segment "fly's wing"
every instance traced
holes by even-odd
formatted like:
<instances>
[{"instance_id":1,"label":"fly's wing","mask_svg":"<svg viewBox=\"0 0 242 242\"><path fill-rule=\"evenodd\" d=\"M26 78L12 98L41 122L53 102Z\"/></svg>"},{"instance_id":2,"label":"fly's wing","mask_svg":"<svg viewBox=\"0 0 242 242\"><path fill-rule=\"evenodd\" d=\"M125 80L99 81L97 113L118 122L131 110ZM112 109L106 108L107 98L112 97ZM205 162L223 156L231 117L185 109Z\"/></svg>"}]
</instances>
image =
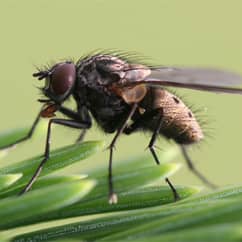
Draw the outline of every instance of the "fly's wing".
<instances>
[{"instance_id":1,"label":"fly's wing","mask_svg":"<svg viewBox=\"0 0 242 242\"><path fill-rule=\"evenodd\" d=\"M150 75L149 74L149 78L159 79L174 82L184 83L189 84L193 83L194 84L201 84L221 86L240 85L242 84L242 76L237 73L213 68L200 68L172 67L163 67L159 68L153 68Z\"/></svg>"},{"instance_id":2,"label":"fly's wing","mask_svg":"<svg viewBox=\"0 0 242 242\"><path fill-rule=\"evenodd\" d=\"M202 68L184 68L164 67L162 68L151 68L149 74L145 76L142 80L139 78L136 79L134 78L131 79L127 78L123 80L121 85L126 86L133 86L141 84L145 84L151 86L162 86L184 88L197 90L208 91L212 92L223 93L242 94L242 89L232 87L234 86L242 84L242 76L238 74L233 72L216 69ZM128 70L128 71L126 76L132 76L132 72L141 72L145 71L141 69L137 70Z\"/></svg>"}]
</instances>

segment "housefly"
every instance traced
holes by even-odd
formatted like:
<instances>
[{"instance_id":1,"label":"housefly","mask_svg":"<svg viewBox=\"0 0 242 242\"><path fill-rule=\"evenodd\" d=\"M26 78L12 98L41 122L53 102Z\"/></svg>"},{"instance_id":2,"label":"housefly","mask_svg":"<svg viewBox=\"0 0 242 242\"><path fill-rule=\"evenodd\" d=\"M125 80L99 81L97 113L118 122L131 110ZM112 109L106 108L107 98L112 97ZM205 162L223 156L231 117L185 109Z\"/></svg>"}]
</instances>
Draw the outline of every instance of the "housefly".
<instances>
[{"instance_id":1,"label":"housefly","mask_svg":"<svg viewBox=\"0 0 242 242\"><path fill-rule=\"evenodd\" d=\"M76 62L70 61L60 62L46 69L39 70L32 75L40 80L45 80L45 84L41 91L47 99L38 99L43 105L27 136L20 139L13 144L1 148L7 148L31 137L40 118L49 118L44 157L31 179L21 192L22 195L31 188L49 157L52 124L56 124L82 130L78 142L84 138L86 131L92 127L93 118L105 133L115 133L109 148L109 164L108 173L109 195L109 203L117 203L118 198L114 191L112 174L113 151L120 134L128 135L138 131L150 131L151 137L148 147L156 163L160 164L154 148L155 142L160 135L173 140L179 145L188 166L203 182L210 186L215 187L194 166L187 152L187 146L198 142L204 138L203 132L194 114L182 100L164 88L171 87L184 88L221 93L242 94L242 90L231 86L242 84L242 77L235 73L216 69L202 68L167 67L157 67L145 65L130 60L126 55L110 53L100 53L84 57ZM64 102L71 97L75 99L76 107L74 111L66 107ZM179 199L179 195L169 179L165 178L173 193L175 200ZM55 112L63 113L66 118L55 118Z\"/></svg>"}]
</instances>

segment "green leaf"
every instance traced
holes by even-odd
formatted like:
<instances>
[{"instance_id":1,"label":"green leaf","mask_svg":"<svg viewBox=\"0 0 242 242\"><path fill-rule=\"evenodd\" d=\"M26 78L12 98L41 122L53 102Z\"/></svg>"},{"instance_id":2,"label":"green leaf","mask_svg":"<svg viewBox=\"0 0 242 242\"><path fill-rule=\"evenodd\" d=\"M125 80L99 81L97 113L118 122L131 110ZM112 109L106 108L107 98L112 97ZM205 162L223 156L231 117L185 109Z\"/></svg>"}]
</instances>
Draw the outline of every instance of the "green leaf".
<instances>
[{"instance_id":1,"label":"green leaf","mask_svg":"<svg viewBox=\"0 0 242 242\"><path fill-rule=\"evenodd\" d=\"M33 185L32 190L38 189L54 185L60 184L64 184L69 182L76 181L87 178L87 175L65 175L59 176L61 175L56 176L56 175L54 176L49 176L38 179Z\"/></svg>"},{"instance_id":2,"label":"green leaf","mask_svg":"<svg viewBox=\"0 0 242 242\"><path fill-rule=\"evenodd\" d=\"M162 178L167 177L174 173L180 168L179 164L172 163L170 164L163 164L159 166L155 165L151 166L141 167L137 166L135 169L129 166L122 166L116 169L113 173L113 179L115 190L118 193L124 191L130 190L134 188L139 187L150 184L162 179ZM105 194L107 196L108 192L107 189L108 185L107 172L105 169L105 172L100 171L98 174L92 174L88 177L98 180L99 184L88 197L87 199L93 198L97 198Z\"/></svg>"},{"instance_id":3,"label":"green leaf","mask_svg":"<svg viewBox=\"0 0 242 242\"><path fill-rule=\"evenodd\" d=\"M79 239L86 239L90 240L99 239L107 235L113 234L119 231L124 231L138 224L142 224L153 219L155 217L160 216L165 217L164 213L168 206L164 206L163 212L160 213L160 215L157 213L162 207L136 210L110 215L102 218L92 219L83 222L73 223L61 226L54 227L52 228L24 234L25 235L19 235L16 239L17 242L20 237L24 241L28 241L35 238L45 238L46 241L59 238L63 238L73 236L78 236ZM182 188L178 188L178 192L182 197L192 195L199 190L195 188ZM167 200L173 198L166 188L161 188L159 196L168 198ZM135 200L132 200L137 203L139 197L137 196L138 192L132 196ZM147 188L143 191L147 191L152 188ZM144 195L141 190L140 197ZM155 192L154 192L155 196L159 195ZM148 192L146 200L150 194ZM112 207L110 204L106 206Z\"/></svg>"},{"instance_id":4,"label":"green leaf","mask_svg":"<svg viewBox=\"0 0 242 242\"><path fill-rule=\"evenodd\" d=\"M137 190L131 190L143 186L163 177L168 175L178 169L179 165L175 164L164 164L159 166L154 165L153 167L142 168L132 172L128 171L129 166L120 174L116 174L114 177L115 190L118 194L119 198L118 204L110 206L108 203L108 190L107 175L104 177L91 177L98 181L98 185L79 203L74 204L66 209L60 210L54 213L49 213L44 216L40 216L30 221L25 222L29 224L30 222L34 223L47 220L60 219L90 214L99 214L99 213L116 211L127 210L163 204L174 201L174 198L170 188L168 186L164 188L158 187L150 187ZM189 189L187 188L179 188L180 194L182 198L186 197L198 189L193 188Z\"/></svg>"},{"instance_id":5,"label":"green leaf","mask_svg":"<svg viewBox=\"0 0 242 242\"><path fill-rule=\"evenodd\" d=\"M30 129L30 127L22 127L24 128L19 128L10 130L0 133L0 148L6 146L6 145L10 145L21 138L26 136L28 133Z\"/></svg>"},{"instance_id":6,"label":"green leaf","mask_svg":"<svg viewBox=\"0 0 242 242\"><path fill-rule=\"evenodd\" d=\"M22 176L22 174L20 173L16 174L14 174L0 175L0 190L1 190L10 186L20 179Z\"/></svg>"},{"instance_id":7,"label":"green leaf","mask_svg":"<svg viewBox=\"0 0 242 242\"><path fill-rule=\"evenodd\" d=\"M119 202L110 206L107 201L107 195L100 198L92 200L88 200L86 196L84 203L78 203L71 206L66 211L62 211L60 217L65 216L72 217L80 215L93 214L97 214L105 212L110 212L136 209L141 208L145 208L154 206L163 205L174 202L174 197L172 192L169 187L163 187L158 186L152 187L141 188L134 190L123 192L119 194ZM199 191L193 187L187 188L189 187L176 187L181 199L183 199Z\"/></svg>"},{"instance_id":8,"label":"green leaf","mask_svg":"<svg viewBox=\"0 0 242 242\"><path fill-rule=\"evenodd\" d=\"M0 241L3 242L9 242L12 240L8 238L3 234L5 233L0 233Z\"/></svg>"},{"instance_id":9,"label":"green leaf","mask_svg":"<svg viewBox=\"0 0 242 242\"><path fill-rule=\"evenodd\" d=\"M156 220L135 227L124 232L119 233L110 237L109 240L116 240L135 237L136 238L141 238L144 236L155 236L159 234L168 232L172 231L183 230L189 228L208 225L213 224L222 223L237 222L242 222L242 208L240 199L235 200L226 200L207 202L201 203L196 207L196 203L192 206L192 203L187 204L194 208L190 213L185 212L178 214L173 215L166 218L160 218Z\"/></svg>"},{"instance_id":10,"label":"green leaf","mask_svg":"<svg viewBox=\"0 0 242 242\"><path fill-rule=\"evenodd\" d=\"M10 145L14 143L18 140L27 135L30 128L26 127L22 128L21 128L10 130L0 133L0 158L1 158L7 155L8 151L14 147L10 147L6 149L2 149L1 151L1 147L4 147Z\"/></svg>"},{"instance_id":11,"label":"green leaf","mask_svg":"<svg viewBox=\"0 0 242 242\"><path fill-rule=\"evenodd\" d=\"M50 154L50 159L46 163L41 173L40 172L40 177L65 167L79 161L85 159L93 154L98 151L102 147L103 143L99 141L89 141L84 143L67 146L53 151ZM33 158L11 165L4 167L0 169L0 174L19 173L23 173L23 177L10 189L16 189L16 187L22 187L30 180L38 166L41 162L44 156L38 156ZM0 197L4 197L6 195L10 195L8 190L4 196L4 191L0 196Z\"/></svg>"},{"instance_id":12,"label":"green leaf","mask_svg":"<svg viewBox=\"0 0 242 242\"><path fill-rule=\"evenodd\" d=\"M0 225L0 229L4 229L13 227L20 226L22 222L30 217L35 217L40 215L60 208L71 204L77 201L87 194L91 190L95 184L93 180L69 182L65 184L51 186L47 188L39 189L35 191L32 191L24 195L17 197L13 197L0 200L0 218L1 216Z\"/></svg>"},{"instance_id":13,"label":"green leaf","mask_svg":"<svg viewBox=\"0 0 242 242\"><path fill-rule=\"evenodd\" d=\"M188 203L193 202L191 203L198 202L196 203L202 202L225 199L240 198L241 200L242 196L242 186L238 185L236 186L229 186L225 187L203 194L202 193L192 197L181 202L184 203Z\"/></svg>"},{"instance_id":14,"label":"green leaf","mask_svg":"<svg viewBox=\"0 0 242 242\"><path fill-rule=\"evenodd\" d=\"M196 202L192 203L183 204L182 201L168 206L154 208L142 209L138 211L131 211L128 213L124 213L108 216L103 218L95 219L90 221L72 224L71 225L54 228L37 233L35 234L45 236L49 234L56 237L63 236L63 231L66 231L65 235L70 235L79 234L79 237L83 239L99 239L108 235L113 235L104 239L112 241L130 238L130 239L154 236L163 235L172 231L184 231L184 229L196 228L202 226L215 225L219 223L242 222L242 208L240 199L227 199L219 201L205 201L198 204ZM125 232L116 233L119 231L123 231ZM82 232L80 236L80 231Z\"/></svg>"},{"instance_id":15,"label":"green leaf","mask_svg":"<svg viewBox=\"0 0 242 242\"><path fill-rule=\"evenodd\" d=\"M155 236L149 236L149 241L156 242L164 241L169 242L222 242L237 241L241 241L242 235L242 224L240 223L230 223L226 224L218 224L210 226L207 226L196 228L187 229L183 231L179 231L175 232L173 231L169 233L162 234ZM147 237L144 238L132 239L132 242L145 242L147 241ZM101 241L111 241L105 239ZM118 240L119 242L124 241L122 240Z\"/></svg>"},{"instance_id":16,"label":"green leaf","mask_svg":"<svg viewBox=\"0 0 242 242\"><path fill-rule=\"evenodd\" d=\"M137 227L157 221L163 218L190 212L196 202L186 202L183 204L176 203L172 206L174 200L172 192L168 186L164 187L158 186L153 184L160 184L160 180L173 174L181 166L173 163L167 163L167 161L173 159L177 152L177 149L170 149L169 152L164 152L160 159L162 163L160 166L156 166L151 155L129 160L115 165L113 175L114 187L119 196L119 203L114 205L108 205L107 200L108 188L107 175L108 171L106 166L100 169L96 170L92 168L89 173L91 179L98 180L98 185L86 196L80 202L76 202L53 210L44 210L34 215L26 213L25 217L12 216L12 221L0 225L3 229L12 228L16 228L11 231L5 230L0 234L7 235L12 238L19 235L16 239L20 238L22 239L36 235L33 239L40 238L50 240L54 238L58 239L70 239L70 235L77 236L78 240L83 239L99 239L116 234L118 236L121 231L129 231L133 224ZM74 145L62 148L51 152L51 157L46 164L42 174L45 175L56 170L72 163L78 160L82 157L88 156L92 151L94 152L103 145L99 142L87 142L80 145ZM0 197L11 196L18 193L28 181L41 160L40 156L0 169L0 174L8 174L19 171L23 172L24 177L9 188L0 192ZM74 183L81 178L78 176L64 176L62 177L46 177L38 179L34 185L31 192L25 196L45 190L45 187L62 187L62 192L67 184ZM30 226L24 236L23 230L14 227L26 225L32 225L38 222L48 222L54 219L59 219L70 218L73 223L73 217L95 214L94 220L90 217L77 218L74 220L81 222L68 224L56 227L56 222L48 223L48 230L40 230L37 226ZM176 187L182 199L183 199L201 190L193 187ZM66 223L64 220L57 223L60 225ZM2 199L6 201L15 197ZM48 207L45 203L42 208ZM52 192L55 197L57 192ZM32 233L33 229L38 231ZM83 183L87 180L84 177ZM82 221L86 218L86 222ZM170 203L170 205L164 205Z\"/></svg>"},{"instance_id":17,"label":"green leaf","mask_svg":"<svg viewBox=\"0 0 242 242\"><path fill-rule=\"evenodd\" d=\"M129 159L122 160L114 164L113 170L114 174L117 173L121 173L125 171L133 171L131 170L154 166L158 167L155 162L154 159L151 154L147 154L149 155L144 155L135 157L127 158ZM158 154L157 154L162 165L166 163L170 162L176 157L179 152L179 151L176 146L172 146L162 152ZM106 174L107 174L107 166L105 162L105 166L101 167L99 167L96 169L92 167L90 168L92 169L87 169L87 172L89 176L98 177L102 176Z\"/></svg>"},{"instance_id":18,"label":"green leaf","mask_svg":"<svg viewBox=\"0 0 242 242\"><path fill-rule=\"evenodd\" d=\"M49 176L40 178L36 180L31 189L32 190L33 190L50 186L64 183L72 181L75 181L86 178L88 176L86 175L72 175L66 176L68 175L64 175L62 176ZM18 186L14 188L8 190L2 194L1 195L6 197L14 195L21 193L20 192L23 188L23 186ZM7 174L6 176L8 176Z\"/></svg>"},{"instance_id":19,"label":"green leaf","mask_svg":"<svg viewBox=\"0 0 242 242\"><path fill-rule=\"evenodd\" d=\"M163 153L163 155L159 156L160 160L162 161L161 165L156 165L152 156L140 156L132 159L120 161L113 169L113 177L115 192L119 193L123 191L129 191L135 188L155 183L158 181L163 181L163 177L168 177L174 173L180 168L180 164L172 163L166 163L176 155L177 149L172 148ZM88 171L88 176L93 179L98 180L99 186L95 187L91 193L87 196L86 200L107 196L108 192L108 178L107 180L108 173L107 166L99 168L98 170L91 169L93 170Z\"/></svg>"},{"instance_id":20,"label":"green leaf","mask_svg":"<svg viewBox=\"0 0 242 242\"><path fill-rule=\"evenodd\" d=\"M10 145L14 143L18 140L24 137L26 137L31 128L31 125L28 127L17 128L0 133L0 149L5 146ZM36 128L35 133L34 131L33 137L40 135L43 131L47 129L47 122L43 121L41 122L40 122Z\"/></svg>"},{"instance_id":21,"label":"green leaf","mask_svg":"<svg viewBox=\"0 0 242 242\"><path fill-rule=\"evenodd\" d=\"M8 154L8 150L4 149L5 150L0 150L0 159L1 159Z\"/></svg>"}]
</instances>

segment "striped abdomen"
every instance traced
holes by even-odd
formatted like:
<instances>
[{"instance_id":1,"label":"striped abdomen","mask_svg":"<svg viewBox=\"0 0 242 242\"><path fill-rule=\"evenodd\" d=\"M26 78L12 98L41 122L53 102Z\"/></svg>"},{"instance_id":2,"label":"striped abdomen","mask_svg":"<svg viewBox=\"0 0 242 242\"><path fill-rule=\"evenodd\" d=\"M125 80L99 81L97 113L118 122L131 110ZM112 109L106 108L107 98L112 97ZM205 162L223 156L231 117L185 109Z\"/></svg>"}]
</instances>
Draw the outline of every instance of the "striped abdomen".
<instances>
[{"instance_id":1,"label":"striped abdomen","mask_svg":"<svg viewBox=\"0 0 242 242\"><path fill-rule=\"evenodd\" d=\"M201 128L194 115L190 109L183 103L183 101L173 94L168 91L161 88L149 88L148 92L142 102L142 106L145 111L150 110L157 110L158 115L154 115L148 123L144 124L144 128L153 131L157 125L157 121L160 113L163 113L162 124L161 128L160 133L166 137L174 140L178 143L183 144L189 144L194 143L200 141L203 137L203 133Z\"/></svg>"}]
</instances>

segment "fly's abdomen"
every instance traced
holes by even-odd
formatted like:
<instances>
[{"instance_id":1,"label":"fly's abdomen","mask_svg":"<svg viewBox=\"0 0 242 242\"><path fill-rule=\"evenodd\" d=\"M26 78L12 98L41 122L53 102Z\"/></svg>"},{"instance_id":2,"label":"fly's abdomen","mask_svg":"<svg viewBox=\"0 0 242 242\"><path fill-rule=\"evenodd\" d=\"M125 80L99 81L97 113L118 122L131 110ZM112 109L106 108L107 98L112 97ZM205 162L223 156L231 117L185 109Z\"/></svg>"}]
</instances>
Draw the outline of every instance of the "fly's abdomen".
<instances>
[{"instance_id":1,"label":"fly's abdomen","mask_svg":"<svg viewBox=\"0 0 242 242\"><path fill-rule=\"evenodd\" d=\"M153 104L152 107L153 109L162 110L163 114L162 123L160 133L166 137L174 140L178 143L183 144L189 144L194 143L199 141L203 138L203 134L202 130L193 113L178 97L171 93L163 89L159 88L152 88L150 91L152 92L153 100L152 99ZM152 124L153 128L154 128L155 123L153 120Z\"/></svg>"}]
</instances>

